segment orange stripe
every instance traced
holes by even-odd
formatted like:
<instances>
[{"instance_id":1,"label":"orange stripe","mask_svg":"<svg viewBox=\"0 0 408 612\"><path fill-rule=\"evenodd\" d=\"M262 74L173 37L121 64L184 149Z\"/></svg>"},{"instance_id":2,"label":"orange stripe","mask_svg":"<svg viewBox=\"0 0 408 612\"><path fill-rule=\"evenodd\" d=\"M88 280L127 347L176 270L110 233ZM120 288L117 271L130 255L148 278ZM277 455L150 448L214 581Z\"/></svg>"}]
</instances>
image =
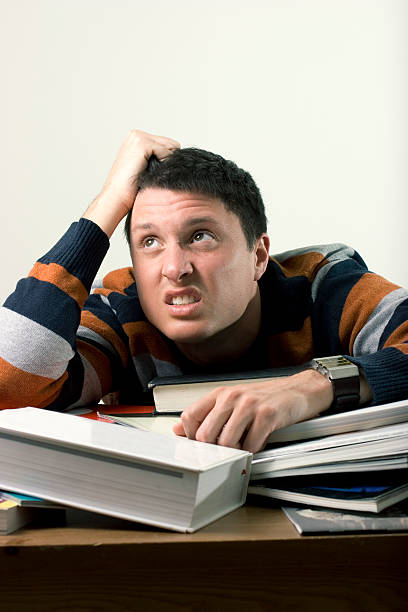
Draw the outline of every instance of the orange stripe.
<instances>
[{"instance_id":1,"label":"orange stripe","mask_svg":"<svg viewBox=\"0 0 408 612\"><path fill-rule=\"evenodd\" d=\"M393 346L405 354L408 354L408 322L405 321L393 331L384 344L384 348L388 347Z\"/></svg>"},{"instance_id":2,"label":"orange stripe","mask_svg":"<svg viewBox=\"0 0 408 612\"><path fill-rule=\"evenodd\" d=\"M373 311L382 299L391 292L399 287L381 277L371 273L367 273L362 276L349 293L343 308L339 329L339 335L341 343L348 351L350 355L353 354L353 347L356 337L367 322Z\"/></svg>"},{"instance_id":3,"label":"orange stripe","mask_svg":"<svg viewBox=\"0 0 408 612\"><path fill-rule=\"evenodd\" d=\"M103 396L110 391L112 386L112 377L110 363L108 357L96 347L82 340L78 339L77 342L78 349L83 356L88 360L96 372L100 382L102 393Z\"/></svg>"},{"instance_id":4,"label":"orange stripe","mask_svg":"<svg viewBox=\"0 0 408 612\"><path fill-rule=\"evenodd\" d=\"M272 260L279 265L287 278L297 276L304 276L311 282L315 277L319 270L328 262L322 254L317 252L311 252L306 254L301 254L293 256L281 262L278 262L272 258Z\"/></svg>"},{"instance_id":5,"label":"orange stripe","mask_svg":"<svg viewBox=\"0 0 408 612\"><path fill-rule=\"evenodd\" d=\"M153 326L149 323L144 321L137 321L135 322L130 322L123 325L123 328L129 338L131 354L135 356L145 353L151 354L154 358L173 363L174 361L174 357L170 349Z\"/></svg>"},{"instance_id":6,"label":"orange stripe","mask_svg":"<svg viewBox=\"0 0 408 612\"><path fill-rule=\"evenodd\" d=\"M47 406L57 399L67 378L66 371L61 378L57 380L52 379L28 373L20 369L13 366L0 357L0 409L30 406L42 408Z\"/></svg>"},{"instance_id":7,"label":"orange stripe","mask_svg":"<svg viewBox=\"0 0 408 612\"><path fill-rule=\"evenodd\" d=\"M110 342L120 356L121 359L124 366L126 365L128 358L128 354L127 349L119 337L110 326L97 317L91 312L87 310L83 310L81 318L81 324L100 335L109 342Z\"/></svg>"},{"instance_id":8,"label":"orange stripe","mask_svg":"<svg viewBox=\"0 0 408 612\"><path fill-rule=\"evenodd\" d=\"M270 340L270 363L271 367L283 367L289 364L294 365L299 365L308 361L314 357L314 351L312 333L311 320L310 316L305 319L302 330L292 331L286 331L282 333L274 335Z\"/></svg>"},{"instance_id":9,"label":"orange stripe","mask_svg":"<svg viewBox=\"0 0 408 612\"><path fill-rule=\"evenodd\" d=\"M124 290L134 283L135 279L134 280L133 269L130 267L127 267L115 270L107 274L103 279L103 287L106 289L115 291L124 294ZM99 289L94 292L98 293L100 291Z\"/></svg>"},{"instance_id":10,"label":"orange stripe","mask_svg":"<svg viewBox=\"0 0 408 612\"><path fill-rule=\"evenodd\" d=\"M55 263L45 264L37 262L34 266L29 275L41 281L45 281L53 284L59 288L74 299L75 299L81 309L88 296L88 291L80 280L67 272L65 268Z\"/></svg>"}]
</instances>

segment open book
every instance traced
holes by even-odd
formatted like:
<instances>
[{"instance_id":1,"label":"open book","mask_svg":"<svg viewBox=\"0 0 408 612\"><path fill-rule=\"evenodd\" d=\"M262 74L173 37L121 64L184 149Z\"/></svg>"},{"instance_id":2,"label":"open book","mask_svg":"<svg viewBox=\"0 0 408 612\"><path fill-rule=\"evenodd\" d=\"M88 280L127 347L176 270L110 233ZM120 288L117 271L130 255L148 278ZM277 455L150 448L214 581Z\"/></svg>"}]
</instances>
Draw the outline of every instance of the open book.
<instances>
[{"instance_id":1,"label":"open book","mask_svg":"<svg viewBox=\"0 0 408 612\"><path fill-rule=\"evenodd\" d=\"M408 422L408 400L404 400L381 405L363 408L358 408L338 414L324 415L277 430L269 435L268 444L279 444L328 436L342 433L365 430L398 423ZM122 412L121 407L100 406L101 417L105 416L118 423L134 427L173 435L172 427L179 419L178 414L158 413L151 407L147 412L146 407L124 407Z\"/></svg>"}]
</instances>

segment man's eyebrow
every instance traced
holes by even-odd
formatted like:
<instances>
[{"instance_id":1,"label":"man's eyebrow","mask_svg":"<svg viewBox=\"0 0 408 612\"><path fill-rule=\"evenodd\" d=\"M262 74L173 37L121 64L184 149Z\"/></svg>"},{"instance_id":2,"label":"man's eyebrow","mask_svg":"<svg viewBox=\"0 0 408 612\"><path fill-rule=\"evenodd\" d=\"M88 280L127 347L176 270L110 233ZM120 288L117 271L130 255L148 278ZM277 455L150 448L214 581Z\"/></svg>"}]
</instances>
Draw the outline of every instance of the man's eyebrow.
<instances>
[{"instance_id":1,"label":"man's eyebrow","mask_svg":"<svg viewBox=\"0 0 408 612\"><path fill-rule=\"evenodd\" d=\"M186 225L200 225L209 223L213 223L218 224L218 221L213 217L209 216L206 216L202 217L195 217L187 220L185 224Z\"/></svg>"},{"instance_id":2,"label":"man's eyebrow","mask_svg":"<svg viewBox=\"0 0 408 612\"><path fill-rule=\"evenodd\" d=\"M156 229L157 227L156 225L149 223L145 223L141 224L135 224L132 228L132 229L139 230L147 230Z\"/></svg>"},{"instance_id":3,"label":"man's eyebrow","mask_svg":"<svg viewBox=\"0 0 408 612\"><path fill-rule=\"evenodd\" d=\"M188 219L183 225L187 226L204 225L208 223L218 224L217 220L210 216L205 216L201 217L196 217ZM161 226L151 223L136 223L132 229L137 230L143 230L148 231L160 229Z\"/></svg>"}]
</instances>

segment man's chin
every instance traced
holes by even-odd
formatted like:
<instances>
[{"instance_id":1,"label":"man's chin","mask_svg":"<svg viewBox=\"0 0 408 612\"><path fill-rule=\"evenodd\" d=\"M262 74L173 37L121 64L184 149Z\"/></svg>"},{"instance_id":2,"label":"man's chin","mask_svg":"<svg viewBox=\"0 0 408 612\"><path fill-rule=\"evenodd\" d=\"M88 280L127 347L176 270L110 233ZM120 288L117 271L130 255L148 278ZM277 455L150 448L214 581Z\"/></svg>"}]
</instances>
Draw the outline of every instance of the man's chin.
<instances>
[{"instance_id":1,"label":"man's chin","mask_svg":"<svg viewBox=\"0 0 408 612\"><path fill-rule=\"evenodd\" d=\"M161 331L165 336L174 342L178 345L191 345L204 343L212 338L213 334L207 329L199 328L191 326L187 326L184 324L181 328L177 329L171 328L163 329L162 327Z\"/></svg>"}]
</instances>

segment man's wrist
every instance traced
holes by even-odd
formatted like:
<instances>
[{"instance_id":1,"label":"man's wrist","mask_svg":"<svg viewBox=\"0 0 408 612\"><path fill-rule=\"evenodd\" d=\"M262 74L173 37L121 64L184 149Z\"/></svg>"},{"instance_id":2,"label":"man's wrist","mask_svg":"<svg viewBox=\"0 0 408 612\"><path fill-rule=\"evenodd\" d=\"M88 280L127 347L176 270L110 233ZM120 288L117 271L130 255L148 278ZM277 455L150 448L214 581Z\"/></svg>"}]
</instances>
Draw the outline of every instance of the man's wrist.
<instances>
[{"instance_id":1,"label":"man's wrist","mask_svg":"<svg viewBox=\"0 0 408 612\"><path fill-rule=\"evenodd\" d=\"M106 235L110 238L121 221L126 215L126 208L120 206L116 197L101 192L90 205L83 215L83 217L92 221L98 225Z\"/></svg>"},{"instance_id":2,"label":"man's wrist","mask_svg":"<svg viewBox=\"0 0 408 612\"><path fill-rule=\"evenodd\" d=\"M311 367L324 377L330 381L333 387L333 403L331 407L336 410L346 410L368 402L372 399L372 393L363 371L355 364L347 358L341 355L328 357L316 358L312 360Z\"/></svg>"},{"instance_id":3,"label":"man's wrist","mask_svg":"<svg viewBox=\"0 0 408 612\"><path fill-rule=\"evenodd\" d=\"M296 386L298 390L302 391L313 414L317 414L323 412L331 407L334 398L333 389L331 382L314 369L308 369L288 377L295 381L296 379Z\"/></svg>"}]
</instances>

